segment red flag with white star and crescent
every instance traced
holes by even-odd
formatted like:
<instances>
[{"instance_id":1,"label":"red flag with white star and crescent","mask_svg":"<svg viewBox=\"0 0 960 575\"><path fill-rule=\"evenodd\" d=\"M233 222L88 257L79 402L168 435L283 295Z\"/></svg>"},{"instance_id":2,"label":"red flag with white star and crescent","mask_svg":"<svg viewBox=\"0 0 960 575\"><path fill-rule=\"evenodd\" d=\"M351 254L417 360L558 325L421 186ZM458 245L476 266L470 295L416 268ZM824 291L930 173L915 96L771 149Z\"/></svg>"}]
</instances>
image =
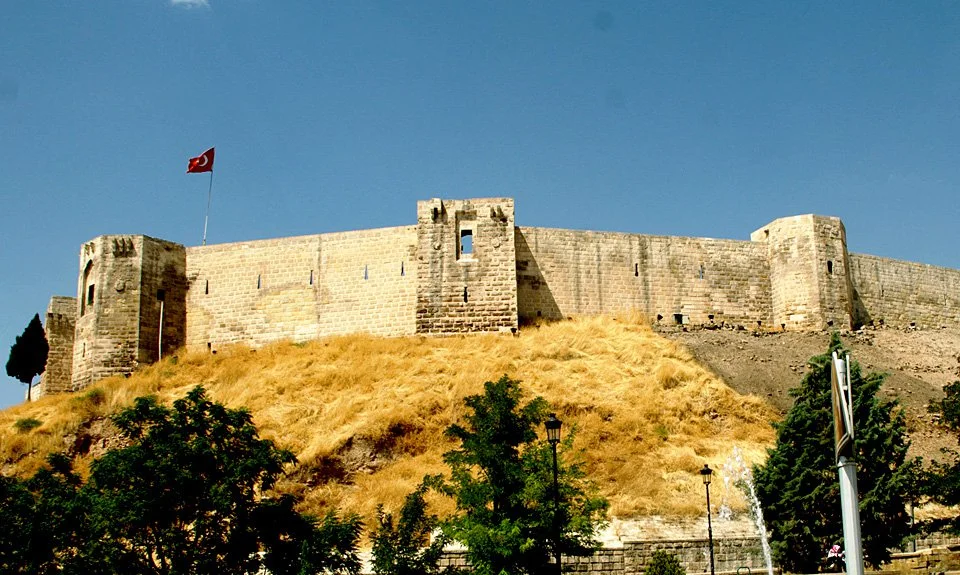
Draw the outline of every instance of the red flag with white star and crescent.
<instances>
[{"instance_id":1,"label":"red flag with white star and crescent","mask_svg":"<svg viewBox=\"0 0 960 575\"><path fill-rule=\"evenodd\" d=\"M199 173L212 172L215 152L215 148L211 148L199 156L189 159L187 173Z\"/></svg>"}]
</instances>

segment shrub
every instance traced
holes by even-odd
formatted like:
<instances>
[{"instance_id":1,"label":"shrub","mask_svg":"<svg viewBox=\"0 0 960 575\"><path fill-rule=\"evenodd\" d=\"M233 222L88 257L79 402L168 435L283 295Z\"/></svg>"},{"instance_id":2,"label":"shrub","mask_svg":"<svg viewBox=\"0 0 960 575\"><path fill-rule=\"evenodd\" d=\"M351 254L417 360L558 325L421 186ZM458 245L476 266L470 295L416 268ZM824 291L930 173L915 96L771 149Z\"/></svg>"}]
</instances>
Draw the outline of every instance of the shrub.
<instances>
[{"instance_id":1,"label":"shrub","mask_svg":"<svg viewBox=\"0 0 960 575\"><path fill-rule=\"evenodd\" d=\"M26 433L42 425L41 421L35 418L31 417L17 419L14 425L15 429L20 433Z\"/></svg>"},{"instance_id":2,"label":"shrub","mask_svg":"<svg viewBox=\"0 0 960 575\"><path fill-rule=\"evenodd\" d=\"M661 550L657 550L652 555L650 562L647 566L645 572L646 575L686 575L685 570L676 557Z\"/></svg>"}]
</instances>

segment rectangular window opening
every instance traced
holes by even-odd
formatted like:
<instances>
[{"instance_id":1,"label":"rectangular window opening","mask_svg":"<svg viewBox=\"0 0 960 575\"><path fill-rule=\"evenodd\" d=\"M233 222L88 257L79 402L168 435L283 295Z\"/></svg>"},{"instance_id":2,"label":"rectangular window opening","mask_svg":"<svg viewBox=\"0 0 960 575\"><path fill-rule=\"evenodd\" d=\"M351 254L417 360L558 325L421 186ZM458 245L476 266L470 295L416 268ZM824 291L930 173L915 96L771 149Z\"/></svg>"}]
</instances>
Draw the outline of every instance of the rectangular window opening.
<instances>
[{"instance_id":1,"label":"rectangular window opening","mask_svg":"<svg viewBox=\"0 0 960 575\"><path fill-rule=\"evenodd\" d=\"M676 325L682 325L683 323L683 314L681 313L675 313L674 315L673 313L674 320Z\"/></svg>"},{"instance_id":2,"label":"rectangular window opening","mask_svg":"<svg viewBox=\"0 0 960 575\"><path fill-rule=\"evenodd\" d=\"M165 290L163 289L158 289L156 294L157 300L161 302L165 301Z\"/></svg>"},{"instance_id":3,"label":"rectangular window opening","mask_svg":"<svg viewBox=\"0 0 960 575\"><path fill-rule=\"evenodd\" d=\"M833 262L829 260L827 262L827 270L828 274L833 274Z\"/></svg>"},{"instance_id":4,"label":"rectangular window opening","mask_svg":"<svg viewBox=\"0 0 960 575\"><path fill-rule=\"evenodd\" d=\"M468 301L468 289L465 285L463 292L463 299L464 303L467 303Z\"/></svg>"},{"instance_id":5,"label":"rectangular window opening","mask_svg":"<svg viewBox=\"0 0 960 575\"><path fill-rule=\"evenodd\" d=\"M473 230L469 229L462 229L460 232L460 255L464 257L472 256L473 252Z\"/></svg>"},{"instance_id":6,"label":"rectangular window opening","mask_svg":"<svg viewBox=\"0 0 960 575\"><path fill-rule=\"evenodd\" d=\"M94 301L95 285L91 283L88 287L87 297L86 301L87 305L92 305Z\"/></svg>"}]
</instances>

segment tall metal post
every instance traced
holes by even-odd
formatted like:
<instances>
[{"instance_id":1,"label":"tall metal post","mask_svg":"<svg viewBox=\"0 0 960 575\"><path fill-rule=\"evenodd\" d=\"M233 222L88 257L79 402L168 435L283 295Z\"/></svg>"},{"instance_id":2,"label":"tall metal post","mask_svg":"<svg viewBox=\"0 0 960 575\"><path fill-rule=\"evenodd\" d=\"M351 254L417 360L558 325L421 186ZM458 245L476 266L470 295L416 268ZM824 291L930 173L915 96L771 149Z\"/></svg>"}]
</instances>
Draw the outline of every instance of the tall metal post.
<instances>
[{"instance_id":1,"label":"tall metal post","mask_svg":"<svg viewBox=\"0 0 960 575\"><path fill-rule=\"evenodd\" d=\"M715 575L714 546L712 534L712 523L711 514L710 495L709 488L713 472L706 463L700 471L706 490L707 517L708 521L708 538L710 558L710 574Z\"/></svg>"},{"instance_id":2,"label":"tall metal post","mask_svg":"<svg viewBox=\"0 0 960 575\"><path fill-rule=\"evenodd\" d=\"M560 543L559 504L559 494L558 471L557 448L560 438L560 433L561 421L556 418L555 414L551 413L545 423L548 440L552 448L553 464L553 496L554 500L553 527L553 535L554 539L553 544L557 575L562 574L562 560Z\"/></svg>"},{"instance_id":3,"label":"tall metal post","mask_svg":"<svg viewBox=\"0 0 960 575\"><path fill-rule=\"evenodd\" d=\"M854 446L853 405L849 355L840 360L835 351L832 355L831 372L831 389L832 393L837 464L840 488L844 551L847 575L863 575L864 571L856 473L856 465L853 459Z\"/></svg>"}]
</instances>

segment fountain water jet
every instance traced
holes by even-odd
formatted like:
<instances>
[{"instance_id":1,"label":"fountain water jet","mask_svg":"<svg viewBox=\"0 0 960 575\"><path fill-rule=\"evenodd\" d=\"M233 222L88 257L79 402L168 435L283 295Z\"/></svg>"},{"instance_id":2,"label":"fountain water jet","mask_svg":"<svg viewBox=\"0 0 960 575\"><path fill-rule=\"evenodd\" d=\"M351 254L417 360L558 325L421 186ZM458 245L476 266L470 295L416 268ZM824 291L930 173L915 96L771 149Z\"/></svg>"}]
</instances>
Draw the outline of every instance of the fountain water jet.
<instances>
[{"instance_id":1,"label":"fountain water jet","mask_svg":"<svg viewBox=\"0 0 960 575\"><path fill-rule=\"evenodd\" d=\"M751 470L744 461L741 450L735 446L728 461L721 467L725 488L725 495L730 489L731 484L742 492L749 505L751 513L756 525L763 552L768 574L773 575L773 569L771 553L761 507L756 493ZM727 520L732 519L732 509L722 501L718 511L718 517Z\"/></svg>"}]
</instances>

